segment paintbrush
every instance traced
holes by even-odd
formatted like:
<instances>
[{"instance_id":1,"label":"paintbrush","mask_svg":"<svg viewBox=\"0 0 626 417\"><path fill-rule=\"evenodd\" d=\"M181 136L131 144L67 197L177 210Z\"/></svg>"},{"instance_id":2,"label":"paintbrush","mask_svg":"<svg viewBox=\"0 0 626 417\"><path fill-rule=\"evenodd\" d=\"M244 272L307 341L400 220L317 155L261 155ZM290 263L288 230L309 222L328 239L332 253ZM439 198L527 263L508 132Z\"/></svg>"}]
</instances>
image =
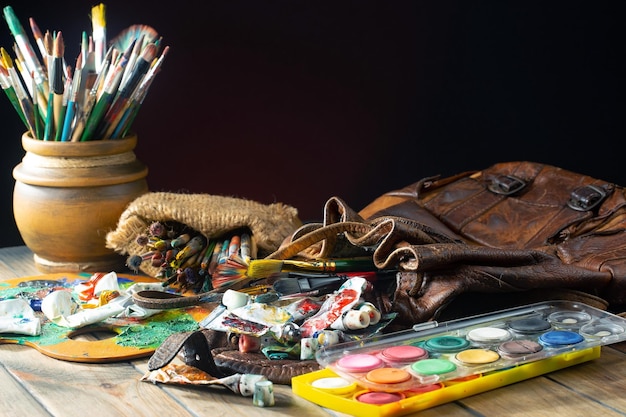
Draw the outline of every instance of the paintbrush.
<instances>
[{"instance_id":1,"label":"paintbrush","mask_svg":"<svg viewBox=\"0 0 626 417\"><path fill-rule=\"evenodd\" d=\"M20 22L17 18L11 6L7 6L2 10L6 21L18 47L24 56L26 68L29 74L33 74L36 83L41 89L42 94L46 95L46 75L23 28Z\"/></svg>"},{"instance_id":2,"label":"paintbrush","mask_svg":"<svg viewBox=\"0 0 626 417\"><path fill-rule=\"evenodd\" d=\"M274 291L282 296L307 293L313 293L320 295L332 292L336 290L347 280L356 277L360 277L365 278L369 283L379 282L385 280L394 279L397 273L397 270L386 270L382 271L351 272L340 274L308 273L289 272L282 275L272 285Z\"/></svg>"},{"instance_id":3,"label":"paintbrush","mask_svg":"<svg viewBox=\"0 0 626 417\"><path fill-rule=\"evenodd\" d=\"M141 56L137 57L136 62L129 72L124 72L120 83L120 87L109 108L104 116L104 125L99 136L105 139L109 139L123 116L125 107L135 89L148 71L152 62L156 55L157 49L155 43L149 43L141 52ZM122 84L125 75L127 75L127 80ZM143 40L143 35L137 43L137 44ZM129 59L126 67L131 64Z\"/></svg>"},{"instance_id":4,"label":"paintbrush","mask_svg":"<svg viewBox=\"0 0 626 417\"><path fill-rule=\"evenodd\" d=\"M70 140L75 115L78 114L76 107L80 105L79 99L78 95L80 91L80 86L82 78L82 51L77 58L71 87L70 88L69 100L66 109L65 118L64 118L61 136L61 141L66 141Z\"/></svg>"},{"instance_id":5,"label":"paintbrush","mask_svg":"<svg viewBox=\"0 0 626 417\"><path fill-rule=\"evenodd\" d=\"M93 6L91 10L92 30L92 37L94 45L94 61L96 72L102 71L106 53L106 6L101 3L99 5Z\"/></svg>"},{"instance_id":6,"label":"paintbrush","mask_svg":"<svg viewBox=\"0 0 626 417\"><path fill-rule=\"evenodd\" d=\"M63 99L65 88L63 59L64 55L64 43L62 33L60 31L54 36L53 51L53 59L51 68L54 70L50 75L51 93L52 93L53 103L52 109L53 109L53 129L56 139L56 134L62 127L63 120L61 121L63 104ZM60 140L60 133L57 138ZM54 140L51 136L49 140Z\"/></svg>"},{"instance_id":7,"label":"paintbrush","mask_svg":"<svg viewBox=\"0 0 626 417\"><path fill-rule=\"evenodd\" d=\"M10 78L9 73L3 65L0 65L0 84L3 90L6 94L14 108L17 112L27 129L30 128L20 106L15 89L12 84Z\"/></svg>"},{"instance_id":8,"label":"paintbrush","mask_svg":"<svg viewBox=\"0 0 626 417\"><path fill-rule=\"evenodd\" d=\"M104 84L111 62L113 62L114 48L109 48L107 52L101 72L98 72L91 87L86 79L90 78L88 74L88 68L89 62L94 61L88 59L88 62L83 64L83 71L86 75L81 82L80 88L80 103L78 107L79 113L76 117L76 122L71 135L71 142L79 141L84 131L86 124L99 95L99 92ZM93 54L88 53L88 58Z\"/></svg>"},{"instance_id":9,"label":"paintbrush","mask_svg":"<svg viewBox=\"0 0 626 417\"><path fill-rule=\"evenodd\" d=\"M365 271L376 271L376 268L371 257L361 257L357 258L348 258L332 259L311 261L289 260L263 259L250 260L246 274L249 278L263 278L272 276L282 272L342 272Z\"/></svg>"},{"instance_id":10,"label":"paintbrush","mask_svg":"<svg viewBox=\"0 0 626 417\"><path fill-rule=\"evenodd\" d=\"M129 99L123 114L112 134L111 138L116 139L125 136L129 130L142 104L153 81L155 76L160 70L163 61L169 50L169 46L163 47L163 49L159 57L149 69Z\"/></svg>"},{"instance_id":11,"label":"paintbrush","mask_svg":"<svg viewBox=\"0 0 626 417\"><path fill-rule=\"evenodd\" d=\"M29 17L29 22L33 36L35 40L41 56L43 60L44 65L47 65L47 51L43 41L43 34L34 19Z\"/></svg>"},{"instance_id":12,"label":"paintbrush","mask_svg":"<svg viewBox=\"0 0 626 417\"><path fill-rule=\"evenodd\" d=\"M34 139L36 136L36 128L34 114L33 104L30 100L27 92L20 79L14 66L11 58L7 51L2 47L0 47L0 55L4 67L7 71L10 80L15 90L17 100L23 113L33 137Z\"/></svg>"},{"instance_id":13,"label":"paintbrush","mask_svg":"<svg viewBox=\"0 0 626 417\"><path fill-rule=\"evenodd\" d=\"M62 138L62 136L65 120L65 116L66 114L73 81L70 67L68 67L68 73L67 77L65 81L61 107L59 118L59 125L55 133L55 140L59 142Z\"/></svg>"},{"instance_id":14,"label":"paintbrush","mask_svg":"<svg viewBox=\"0 0 626 417\"><path fill-rule=\"evenodd\" d=\"M111 63L111 68L104 81L103 87L103 91L97 99L90 113L87 117L86 122L80 141L85 141L93 139L93 135L97 132L104 116L108 110L113 100L116 93L127 62L132 49L132 44L118 60L115 64Z\"/></svg>"}]
</instances>

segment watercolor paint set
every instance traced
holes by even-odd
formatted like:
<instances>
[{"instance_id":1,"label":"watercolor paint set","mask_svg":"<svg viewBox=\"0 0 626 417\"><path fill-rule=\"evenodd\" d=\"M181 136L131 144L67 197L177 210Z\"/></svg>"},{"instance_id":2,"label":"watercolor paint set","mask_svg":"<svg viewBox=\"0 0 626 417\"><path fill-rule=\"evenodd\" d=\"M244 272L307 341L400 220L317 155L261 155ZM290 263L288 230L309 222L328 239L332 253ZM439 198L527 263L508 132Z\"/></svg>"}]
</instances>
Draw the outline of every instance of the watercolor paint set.
<instances>
[{"instance_id":1,"label":"watercolor paint set","mask_svg":"<svg viewBox=\"0 0 626 417\"><path fill-rule=\"evenodd\" d=\"M310 401L331 409L353 415L390 416L404 415L594 359L600 356L601 346L626 340L626 319L581 303L566 301L550 301L440 323L435 321L415 325L412 329L357 341L347 342L321 348L316 355L317 362L325 369L292 378L292 389L294 393Z\"/></svg>"}]
</instances>

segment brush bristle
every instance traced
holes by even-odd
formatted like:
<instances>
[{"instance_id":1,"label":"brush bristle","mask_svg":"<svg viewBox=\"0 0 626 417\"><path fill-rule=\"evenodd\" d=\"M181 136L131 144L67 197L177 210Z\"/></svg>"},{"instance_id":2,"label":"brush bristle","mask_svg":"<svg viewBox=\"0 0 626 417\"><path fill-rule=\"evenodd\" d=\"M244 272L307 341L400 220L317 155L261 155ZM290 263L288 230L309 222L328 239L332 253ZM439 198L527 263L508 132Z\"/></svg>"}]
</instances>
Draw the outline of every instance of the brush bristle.
<instances>
[{"instance_id":1,"label":"brush bristle","mask_svg":"<svg viewBox=\"0 0 626 417\"><path fill-rule=\"evenodd\" d=\"M158 37L158 32L153 28L147 25L135 24L125 29L113 39L111 40L110 45L111 46L119 51L126 51L133 41L137 40L144 34L143 41L144 45L155 41Z\"/></svg>"},{"instance_id":2,"label":"brush bristle","mask_svg":"<svg viewBox=\"0 0 626 417\"><path fill-rule=\"evenodd\" d=\"M22 33L23 29L21 24L11 6L5 6L3 11L5 18L10 30L13 34L18 33Z\"/></svg>"},{"instance_id":3,"label":"brush bristle","mask_svg":"<svg viewBox=\"0 0 626 417\"><path fill-rule=\"evenodd\" d=\"M101 30L106 27L105 10L105 5L101 3L101 4L92 7L91 13L92 25L95 30L99 29Z\"/></svg>"},{"instance_id":4,"label":"brush bristle","mask_svg":"<svg viewBox=\"0 0 626 417\"><path fill-rule=\"evenodd\" d=\"M289 273L287 277L276 280L273 284L273 288L277 293L282 295L305 294L315 292L317 295L326 294L337 290L346 279L345 277L325 274L308 274L304 275Z\"/></svg>"},{"instance_id":5,"label":"brush bristle","mask_svg":"<svg viewBox=\"0 0 626 417\"><path fill-rule=\"evenodd\" d=\"M275 292L283 296L297 294L302 292L300 285L297 279L286 278L288 279L280 279L274 282L272 286Z\"/></svg>"},{"instance_id":6,"label":"brush bristle","mask_svg":"<svg viewBox=\"0 0 626 417\"><path fill-rule=\"evenodd\" d=\"M265 278L273 276L281 272L285 261L273 259L260 259L258 260L252 260L250 261L247 273L248 277L255 278Z\"/></svg>"},{"instance_id":7,"label":"brush bristle","mask_svg":"<svg viewBox=\"0 0 626 417\"><path fill-rule=\"evenodd\" d=\"M221 289L229 287L238 282L248 278L247 273L247 265L239 256L231 255L224 263L218 264L215 271L212 276L212 285L214 289Z\"/></svg>"}]
</instances>

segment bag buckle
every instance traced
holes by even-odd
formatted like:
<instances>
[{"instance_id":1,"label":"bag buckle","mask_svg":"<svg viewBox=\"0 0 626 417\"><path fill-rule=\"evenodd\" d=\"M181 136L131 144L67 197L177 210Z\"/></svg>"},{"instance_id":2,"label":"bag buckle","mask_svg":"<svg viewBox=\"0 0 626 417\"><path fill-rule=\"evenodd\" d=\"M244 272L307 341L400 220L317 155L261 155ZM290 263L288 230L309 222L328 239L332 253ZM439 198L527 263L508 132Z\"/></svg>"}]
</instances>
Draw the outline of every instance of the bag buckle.
<instances>
[{"instance_id":1,"label":"bag buckle","mask_svg":"<svg viewBox=\"0 0 626 417\"><path fill-rule=\"evenodd\" d=\"M501 175L494 178L490 184L488 185L488 189L492 192L496 194L505 195L510 195L515 193L521 190L526 186L526 182L519 178L515 176L511 175Z\"/></svg>"},{"instance_id":2,"label":"bag buckle","mask_svg":"<svg viewBox=\"0 0 626 417\"><path fill-rule=\"evenodd\" d=\"M591 210L600 204L606 197L607 193L603 188L592 185L588 185L575 189L571 194L570 199L568 202L568 206L574 210L581 211L587 211Z\"/></svg>"}]
</instances>

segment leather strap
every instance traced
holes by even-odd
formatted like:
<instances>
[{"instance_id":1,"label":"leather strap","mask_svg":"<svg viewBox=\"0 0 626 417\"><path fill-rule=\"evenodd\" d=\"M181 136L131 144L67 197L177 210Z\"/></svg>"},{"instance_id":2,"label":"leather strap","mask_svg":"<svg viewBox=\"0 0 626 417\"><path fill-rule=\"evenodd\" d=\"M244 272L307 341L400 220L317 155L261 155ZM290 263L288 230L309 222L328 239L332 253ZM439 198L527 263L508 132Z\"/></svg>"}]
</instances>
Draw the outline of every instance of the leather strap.
<instances>
[{"instance_id":1,"label":"leather strap","mask_svg":"<svg viewBox=\"0 0 626 417\"><path fill-rule=\"evenodd\" d=\"M192 296L186 296L160 291L144 290L146 291L139 291L133 294L133 299L136 304L142 308L155 309L166 309L183 308L205 303L220 301L221 297L221 294L215 291L211 291Z\"/></svg>"},{"instance_id":2,"label":"leather strap","mask_svg":"<svg viewBox=\"0 0 626 417\"><path fill-rule=\"evenodd\" d=\"M160 368L168 364L176 357L179 352L182 354L185 364L196 367L214 377L219 378L226 376L223 371L218 368L213 359L210 343L202 330L193 332L183 332L170 335L157 349L148 361L148 369L152 371Z\"/></svg>"}]
</instances>

